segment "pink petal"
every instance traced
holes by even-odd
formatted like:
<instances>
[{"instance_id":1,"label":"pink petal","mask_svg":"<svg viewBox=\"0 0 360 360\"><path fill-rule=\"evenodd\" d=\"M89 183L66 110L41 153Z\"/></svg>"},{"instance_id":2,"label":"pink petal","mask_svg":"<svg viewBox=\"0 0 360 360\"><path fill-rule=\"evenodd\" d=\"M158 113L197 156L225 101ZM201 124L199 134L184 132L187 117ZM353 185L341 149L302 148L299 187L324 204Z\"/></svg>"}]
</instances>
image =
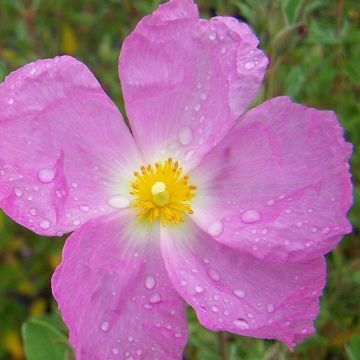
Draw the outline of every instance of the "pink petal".
<instances>
[{"instance_id":1,"label":"pink petal","mask_svg":"<svg viewBox=\"0 0 360 360\"><path fill-rule=\"evenodd\" d=\"M183 302L172 286L165 270L159 247L159 229L141 227L133 221L133 213L120 216L104 217L90 221L70 236L64 247L63 260L53 276L52 283L53 293L58 303L64 320L70 330L70 341L76 351L78 360L138 358L151 359L180 359L187 339L186 319Z\"/></svg>"},{"instance_id":2,"label":"pink petal","mask_svg":"<svg viewBox=\"0 0 360 360\"><path fill-rule=\"evenodd\" d=\"M134 32L126 39L123 45L119 62L119 69L126 107L136 141L149 162L170 156L177 157L187 169L192 168L227 132L241 113L246 109L258 92L267 64L267 58L257 47L258 41L247 25L232 18L215 17L209 21L199 19L197 7L191 0L172 0L158 8L156 12L140 21Z\"/></svg>"},{"instance_id":3,"label":"pink petal","mask_svg":"<svg viewBox=\"0 0 360 360\"><path fill-rule=\"evenodd\" d=\"M325 280L325 262L323 256L312 260L285 264L262 261L250 255L229 248L219 243L191 223L186 230L176 232L167 232L162 235L162 251L170 278L179 293L196 311L200 322L207 328L214 331L223 330L246 336L250 336L258 338L278 339L292 347L314 331L313 321L318 315L318 304Z\"/></svg>"},{"instance_id":4,"label":"pink petal","mask_svg":"<svg viewBox=\"0 0 360 360\"><path fill-rule=\"evenodd\" d=\"M268 101L244 115L241 120L221 143L207 155L201 165L193 172L192 177L199 187L198 201L193 206L196 222L220 242L262 258L273 260L292 260L309 259L325 254L335 246L344 234L351 231L351 227L346 217L347 212L352 202L350 174L348 161L352 150L351 145L345 142L342 129L334 113L329 111L321 111L295 104L285 97L280 97Z\"/></svg>"},{"instance_id":5,"label":"pink petal","mask_svg":"<svg viewBox=\"0 0 360 360\"><path fill-rule=\"evenodd\" d=\"M127 192L129 175L140 161L135 144L118 110L101 88L98 82L85 65L70 57L65 56L48 60L41 60L27 65L13 73L0 86L0 205L14 220L38 233L52 235L70 231L88 219L113 210L106 202L112 196Z\"/></svg>"}]
</instances>

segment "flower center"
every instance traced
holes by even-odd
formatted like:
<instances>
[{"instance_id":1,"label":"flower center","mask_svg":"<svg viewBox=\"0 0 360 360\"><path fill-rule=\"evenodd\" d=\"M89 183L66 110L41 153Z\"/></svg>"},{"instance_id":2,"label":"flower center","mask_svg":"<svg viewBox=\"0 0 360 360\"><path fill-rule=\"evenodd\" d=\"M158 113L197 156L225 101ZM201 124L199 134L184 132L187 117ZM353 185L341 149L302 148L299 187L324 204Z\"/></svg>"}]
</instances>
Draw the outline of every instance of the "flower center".
<instances>
[{"instance_id":1,"label":"flower center","mask_svg":"<svg viewBox=\"0 0 360 360\"><path fill-rule=\"evenodd\" d=\"M189 175L182 176L182 170L177 161L174 162L172 158L168 158L165 162L158 162L153 165L141 166L140 172L134 171L135 178L130 182L131 186L130 194L134 197L133 206L139 210L138 216L143 219L152 222L159 220L164 226L177 224L184 221L184 213L193 214L190 203L196 194L197 187L189 183Z\"/></svg>"}]
</instances>

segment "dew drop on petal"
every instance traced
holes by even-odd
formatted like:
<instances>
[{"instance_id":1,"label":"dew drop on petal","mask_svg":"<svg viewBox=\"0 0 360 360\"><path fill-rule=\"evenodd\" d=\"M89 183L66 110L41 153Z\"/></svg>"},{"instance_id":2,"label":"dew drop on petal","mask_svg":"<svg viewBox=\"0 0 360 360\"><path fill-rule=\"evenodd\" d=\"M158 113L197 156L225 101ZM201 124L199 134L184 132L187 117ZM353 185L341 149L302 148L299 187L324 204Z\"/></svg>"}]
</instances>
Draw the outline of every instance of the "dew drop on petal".
<instances>
[{"instance_id":1,"label":"dew drop on petal","mask_svg":"<svg viewBox=\"0 0 360 360\"><path fill-rule=\"evenodd\" d=\"M249 329L249 325L247 320L245 319L239 318L234 321L234 325L238 327L240 329Z\"/></svg>"},{"instance_id":2,"label":"dew drop on petal","mask_svg":"<svg viewBox=\"0 0 360 360\"><path fill-rule=\"evenodd\" d=\"M245 291L241 289L236 289L235 291L234 289L234 293L237 297L241 298L244 298L245 296Z\"/></svg>"},{"instance_id":3,"label":"dew drop on petal","mask_svg":"<svg viewBox=\"0 0 360 360\"><path fill-rule=\"evenodd\" d=\"M119 354L119 350L117 348L113 348L112 351L113 354L115 355Z\"/></svg>"},{"instance_id":4,"label":"dew drop on petal","mask_svg":"<svg viewBox=\"0 0 360 360\"><path fill-rule=\"evenodd\" d=\"M15 99L12 98L8 99L8 103L9 105L13 105L14 104L14 100Z\"/></svg>"},{"instance_id":5,"label":"dew drop on petal","mask_svg":"<svg viewBox=\"0 0 360 360\"><path fill-rule=\"evenodd\" d=\"M106 332L107 330L108 332L109 327L109 323L108 321L104 321L101 325L101 329Z\"/></svg>"},{"instance_id":6,"label":"dew drop on petal","mask_svg":"<svg viewBox=\"0 0 360 360\"><path fill-rule=\"evenodd\" d=\"M330 228L329 227L325 227L324 229L323 227L322 233L324 234L328 234L330 232Z\"/></svg>"},{"instance_id":7,"label":"dew drop on petal","mask_svg":"<svg viewBox=\"0 0 360 360\"><path fill-rule=\"evenodd\" d=\"M196 104L194 107L194 109L196 112L200 111L201 107L201 105L200 104Z\"/></svg>"},{"instance_id":8,"label":"dew drop on petal","mask_svg":"<svg viewBox=\"0 0 360 360\"><path fill-rule=\"evenodd\" d=\"M198 285L198 286L195 287L195 291L198 293L202 293L204 290L204 288L203 287Z\"/></svg>"},{"instance_id":9,"label":"dew drop on petal","mask_svg":"<svg viewBox=\"0 0 360 360\"><path fill-rule=\"evenodd\" d=\"M54 179L55 175L55 171L52 169L43 169L38 172L38 177L41 182L45 183L49 183Z\"/></svg>"},{"instance_id":10,"label":"dew drop on petal","mask_svg":"<svg viewBox=\"0 0 360 360\"><path fill-rule=\"evenodd\" d=\"M222 234L224 227L223 222L219 220L210 224L208 228L208 233L213 236L219 236Z\"/></svg>"},{"instance_id":11,"label":"dew drop on petal","mask_svg":"<svg viewBox=\"0 0 360 360\"><path fill-rule=\"evenodd\" d=\"M30 209L30 213L32 216L36 216L37 214L37 209L36 208L32 208Z\"/></svg>"},{"instance_id":12,"label":"dew drop on petal","mask_svg":"<svg viewBox=\"0 0 360 360\"><path fill-rule=\"evenodd\" d=\"M247 70L248 70L252 69L255 65L255 63L251 61L247 62L246 62L244 66Z\"/></svg>"},{"instance_id":13,"label":"dew drop on petal","mask_svg":"<svg viewBox=\"0 0 360 360\"><path fill-rule=\"evenodd\" d=\"M23 194L22 190L18 188L15 188L15 193L17 197L21 197Z\"/></svg>"},{"instance_id":14,"label":"dew drop on petal","mask_svg":"<svg viewBox=\"0 0 360 360\"><path fill-rule=\"evenodd\" d=\"M41 229L46 230L50 228L50 221L45 219L41 221L40 224L40 228L43 228Z\"/></svg>"},{"instance_id":15,"label":"dew drop on petal","mask_svg":"<svg viewBox=\"0 0 360 360\"><path fill-rule=\"evenodd\" d=\"M83 205L81 207L80 205L80 210L84 212L88 212L90 210L89 206Z\"/></svg>"},{"instance_id":16,"label":"dew drop on petal","mask_svg":"<svg viewBox=\"0 0 360 360\"><path fill-rule=\"evenodd\" d=\"M212 40L216 40L216 34L215 33L211 33L209 36L209 39Z\"/></svg>"},{"instance_id":17,"label":"dew drop on petal","mask_svg":"<svg viewBox=\"0 0 360 360\"><path fill-rule=\"evenodd\" d=\"M122 209L127 207L130 205L130 201L127 197L120 195L115 195L117 196L113 196L108 199L108 204L112 207L116 209Z\"/></svg>"},{"instance_id":18,"label":"dew drop on petal","mask_svg":"<svg viewBox=\"0 0 360 360\"><path fill-rule=\"evenodd\" d=\"M151 290L155 287L156 283L154 276L150 275L148 275L145 279L145 287L150 290Z\"/></svg>"},{"instance_id":19,"label":"dew drop on petal","mask_svg":"<svg viewBox=\"0 0 360 360\"><path fill-rule=\"evenodd\" d=\"M186 127L187 128L184 128L180 131L178 136L179 138L180 143L185 146L186 145L190 144L192 142L193 136L192 130L190 128Z\"/></svg>"},{"instance_id":20,"label":"dew drop on petal","mask_svg":"<svg viewBox=\"0 0 360 360\"><path fill-rule=\"evenodd\" d=\"M274 305L270 304L268 304L267 307L266 306L268 312L270 313L274 311Z\"/></svg>"},{"instance_id":21,"label":"dew drop on petal","mask_svg":"<svg viewBox=\"0 0 360 360\"><path fill-rule=\"evenodd\" d=\"M192 150L188 151L185 155L185 160L186 162L190 162L193 158L194 152L194 150Z\"/></svg>"},{"instance_id":22,"label":"dew drop on petal","mask_svg":"<svg viewBox=\"0 0 360 360\"><path fill-rule=\"evenodd\" d=\"M149 301L151 302L149 303L156 304L161 302L161 296L159 294L155 293L151 295Z\"/></svg>"},{"instance_id":23,"label":"dew drop on petal","mask_svg":"<svg viewBox=\"0 0 360 360\"><path fill-rule=\"evenodd\" d=\"M208 274L210 278L214 281L218 281L220 280L220 276L218 272L215 270L210 268L208 271Z\"/></svg>"},{"instance_id":24,"label":"dew drop on petal","mask_svg":"<svg viewBox=\"0 0 360 360\"><path fill-rule=\"evenodd\" d=\"M259 222L261 219L261 213L256 210L248 210L244 212L242 216L242 221L245 223L252 223Z\"/></svg>"}]
</instances>

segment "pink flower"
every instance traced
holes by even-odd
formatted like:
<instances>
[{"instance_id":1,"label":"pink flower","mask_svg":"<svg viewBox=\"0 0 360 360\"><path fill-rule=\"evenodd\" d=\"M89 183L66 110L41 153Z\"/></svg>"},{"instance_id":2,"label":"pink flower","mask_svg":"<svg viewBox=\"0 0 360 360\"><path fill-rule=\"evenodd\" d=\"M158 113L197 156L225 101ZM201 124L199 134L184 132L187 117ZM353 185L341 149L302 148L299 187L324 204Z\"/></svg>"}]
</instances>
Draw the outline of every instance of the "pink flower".
<instances>
[{"instance_id":1,"label":"pink flower","mask_svg":"<svg viewBox=\"0 0 360 360\"><path fill-rule=\"evenodd\" d=\"M326 269L323 255L330 251L351 228L346 216L352 201L348 161L352 146L344 141L343 132L333 112L317 110L293 103L286 97L275 98L243 114L260 88L268 59L257 47L258 41L247 25L227 16L199 21L197 8L192 0L172 0L142 20L123 44L119 64L119 70L127 113L131 123L132 135L128 130L120 113L85 65L68 56L28 64L10 75L0 87L0 206L14 220L39 234L56 235L74 231L66 242L62 262L52 278L53 292L70 333L70 340L79 359L180 359L187 340L185 302L191 305L206 328L216 331L223 330L246 336L277 339L293 347L314 331L313 322L318 313L318 301L325 283Z\"/></svg>"}]
</instances>

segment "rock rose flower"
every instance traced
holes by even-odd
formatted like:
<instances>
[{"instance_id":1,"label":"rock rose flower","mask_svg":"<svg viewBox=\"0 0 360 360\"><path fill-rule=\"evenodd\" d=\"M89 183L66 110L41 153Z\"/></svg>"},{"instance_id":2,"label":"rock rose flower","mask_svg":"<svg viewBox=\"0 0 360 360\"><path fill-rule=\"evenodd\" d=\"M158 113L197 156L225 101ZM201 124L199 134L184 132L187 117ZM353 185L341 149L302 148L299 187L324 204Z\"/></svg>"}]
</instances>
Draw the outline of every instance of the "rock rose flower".
<instances>
[{"instance_id":1,"label":"rock rose flower","mask_svg":"<svg viewBox=\"0 0 360 360\"><path fill-rule=\"evenodd\" d=\"M0 206L15 221L39 234L55 237L74 231L65 244L62 262L52 277L52 290L70 332L70 340L78 359L180 359L187 340L185 302L194 308L202 325L213 331L228 331L240 335L279 340L293 347L314 331L313 322L319 311L318 302L325 283L326 271L324 257L351 228L346 216L352 201L348 162L352 146L344 141L343 132L333 111L321 111L295 104L287 97L274 98L245 113L260 87L268 62L266 56L257 48L258 40L247 25L227 16L200 21L197 8L192 0L171 0L142 20L124 42L119 61L119 70L126 109L132 132L128 130L119 111L84 64L68 56L31 63L9 75L0 86Z\"/></svg>"}]
</instances>

